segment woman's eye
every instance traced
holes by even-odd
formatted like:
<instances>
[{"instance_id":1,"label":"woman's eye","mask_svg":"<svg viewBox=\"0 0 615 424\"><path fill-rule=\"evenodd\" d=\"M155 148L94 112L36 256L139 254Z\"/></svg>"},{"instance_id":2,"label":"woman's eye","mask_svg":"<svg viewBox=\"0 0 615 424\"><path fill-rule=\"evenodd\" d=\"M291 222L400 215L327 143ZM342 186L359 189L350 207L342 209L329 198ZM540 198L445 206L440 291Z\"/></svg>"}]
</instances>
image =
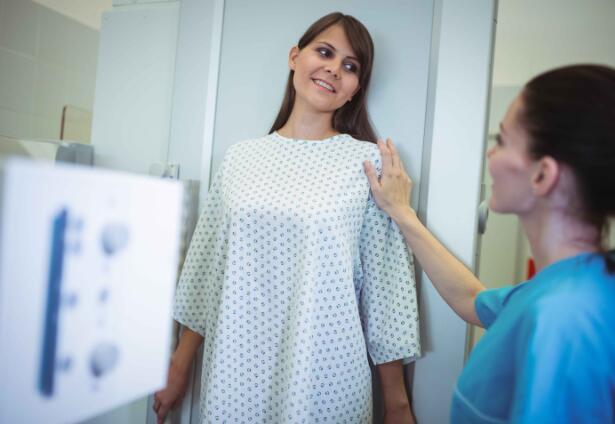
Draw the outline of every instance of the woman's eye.
<instances>
[{"instance_id":1,"label":"woman's eye","mask_svg":"<svg viewBox=\"0 0 615 424\"><path fill-rule=\"evenodd\" d=\"M496 134L495 141L496 139L496 144L500 146L503 145L503 141L501 136L498 132L498 134Z\"/></svg>"},{"instance_id":2,"label":"woman's eye","mask_svg":"<svg viewBox=\"0 0 615 424\"><path fill-rule=\"evenodd\" d=\"M354 73L358 73L358 66L353 63L345 63L344 66L347 71Z\"/></svg>"},{"instance_id":3,"label":"woman's eye","mask_svg":"<svg viewBox=\"0 0 615 424\"><path fill-rule=\"evenodd\" d=\"M318 48L317 51L321 56L326 57L331 57L332 53L329 49L322 47L320 48Z\"/></svg>"}]
</instances>

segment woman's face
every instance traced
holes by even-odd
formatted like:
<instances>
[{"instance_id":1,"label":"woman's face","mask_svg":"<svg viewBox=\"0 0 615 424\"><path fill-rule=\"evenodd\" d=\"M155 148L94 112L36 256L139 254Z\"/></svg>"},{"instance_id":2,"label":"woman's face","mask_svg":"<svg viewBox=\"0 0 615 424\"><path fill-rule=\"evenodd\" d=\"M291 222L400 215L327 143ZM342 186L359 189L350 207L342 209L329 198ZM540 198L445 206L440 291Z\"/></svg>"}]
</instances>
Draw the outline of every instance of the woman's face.
<instances>
[{"instance_id":1,"label":"woman's face","mask_svg":"<svg viewBox=\"0 0 615 424\"><path fill-rule=\"evenodd\" d=\"M359 89L359 81L360 65L342 27L338 25L333 25L321 33L310 43L301 50L294 46L291 50L289 58L289 66L294 72L293 82L296 93L295 106L301 105L318 112L332 113L348 102Z\"/></svg>"},{"instance_id":2,"label":"woman's face","mask_svg":"<svg viewBox=\"0 0 615 424\"><path fill-rule=\"evenodd\" d=\"M487 152L488 168L493 181L492 188L492 194L488 205L494 212L522 214L531 210L534 206L535 198L532 188L532 179L536 174L536 162L530 156L528 150L528 137L518 118L522 102L521 98L517 97L510 106L501 124L496 145Z\"/></svg>"}]
</instances>

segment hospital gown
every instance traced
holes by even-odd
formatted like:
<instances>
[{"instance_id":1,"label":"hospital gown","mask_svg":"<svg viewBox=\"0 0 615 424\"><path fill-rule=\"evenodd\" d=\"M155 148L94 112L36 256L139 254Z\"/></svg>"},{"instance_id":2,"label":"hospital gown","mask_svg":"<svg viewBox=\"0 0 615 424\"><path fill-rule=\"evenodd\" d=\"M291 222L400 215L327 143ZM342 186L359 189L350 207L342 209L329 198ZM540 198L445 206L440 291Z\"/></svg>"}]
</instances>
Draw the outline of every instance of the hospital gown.
<instances>
[{"instance_id":1,"label":"hospital gown","mask_svg":"<svg viewBox=\"0 0 615 424\"><path fill-rule=\"evenodd\" d=\"M275 132L267 136L238 143L230 147L213 181L189 249L176 294L174 313L176 320L204 336L201 397L201 422L290 423L369 423L372 415L371 378L367 352L376 364L417 357L420 353L417 305L412 257L398 228L373 202L362 162L370 159L380 170L380 156L376 144L356 140L347 134L316 141L288 139Z\"/></svg>"}]
</instances>

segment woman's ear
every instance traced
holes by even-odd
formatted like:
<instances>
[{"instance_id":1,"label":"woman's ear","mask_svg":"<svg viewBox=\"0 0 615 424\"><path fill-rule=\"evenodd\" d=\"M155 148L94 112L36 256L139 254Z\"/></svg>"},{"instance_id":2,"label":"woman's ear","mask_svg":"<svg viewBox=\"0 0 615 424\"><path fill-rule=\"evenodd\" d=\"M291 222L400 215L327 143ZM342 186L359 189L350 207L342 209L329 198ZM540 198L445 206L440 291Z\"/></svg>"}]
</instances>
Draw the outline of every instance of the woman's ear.
<instances>
[{"instance_id":1,"label":"woman's ear","mask_svg":"<svg viewBox=\"0 0 615 424\"><path fill-rule=\"evenodd\" d=\"M550 193L557 185L562 170L560 164L553 158L549 156L545 156L537 162L537 166L532 178L532 184L535 194L539 196L544 196Z\"/></svg>"},{"instance_id":2,"label":"woman's ear","mask_svg":"<svg viewBox=\"0 0 615 424\"><path fill-rule=\"evenodd\" d=\"M298 57L300 50L298 46L294 46L290 49L288 61L289 68L293 71L295 70L296 66L296 58Z\"/></svg>"}]
</instances>

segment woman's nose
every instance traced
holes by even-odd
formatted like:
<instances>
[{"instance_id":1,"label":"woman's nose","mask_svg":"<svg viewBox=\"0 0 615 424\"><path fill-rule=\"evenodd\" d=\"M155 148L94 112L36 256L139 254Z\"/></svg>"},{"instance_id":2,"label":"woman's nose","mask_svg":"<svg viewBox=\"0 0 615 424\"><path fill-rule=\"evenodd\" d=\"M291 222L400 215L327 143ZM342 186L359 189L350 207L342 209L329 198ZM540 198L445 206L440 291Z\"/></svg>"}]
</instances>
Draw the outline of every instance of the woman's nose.
<instances>
[{"instance_id":1,"label":"woman's nose","mask_svg":"<svg viewBox=\"0 0 615 424\"><path fill-rule=\"evenodd\" d=\"M330 64L324 69L329 73L336 79L340 78L339 77L339 72L340 64Z\"/></svg>"}]
</instances>

